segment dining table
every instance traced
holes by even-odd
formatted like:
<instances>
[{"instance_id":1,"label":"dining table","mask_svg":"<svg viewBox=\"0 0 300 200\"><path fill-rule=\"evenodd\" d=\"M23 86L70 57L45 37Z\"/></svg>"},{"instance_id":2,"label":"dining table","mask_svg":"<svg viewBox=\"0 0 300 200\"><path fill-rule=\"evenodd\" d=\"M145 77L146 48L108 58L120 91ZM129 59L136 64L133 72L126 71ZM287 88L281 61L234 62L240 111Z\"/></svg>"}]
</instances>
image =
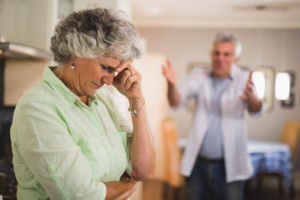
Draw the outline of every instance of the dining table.
<instances>
[{"instance_id":1,"label":"dining table","mask_svg":"<svg viewBox=\"0 0 300 200\"><path fill-rule=\"evenodd\" d=\"M257 174L262 173L274 173L282 175L284 183L286 187L284 188L289 188L292 184L292 171L291 152L289 146L285 143L277 141L261 140L248 140L247 145L247 150L251 160L253 168L253 173L250 178L254 178ZM179 146L183 148L188 145L187 144L188 139L184 138L180 138L178 141Z\"/></svg>"},{"instance_id":2,"label":"dining table","mask_svg":"<svg viewBox=\"0 0 300 200\"><path fill-rule=\"evenodd\" d=\"M258 173L273 173L281 175L283 177L283 181L286 187L287 188L291 187L292 183L292 168L291 151L289 146L285 143L277 141L259 140L249 140L247 144L247 149L250 156L254 171L251 178L255 177Z\"/></svg>"}]
</instances>

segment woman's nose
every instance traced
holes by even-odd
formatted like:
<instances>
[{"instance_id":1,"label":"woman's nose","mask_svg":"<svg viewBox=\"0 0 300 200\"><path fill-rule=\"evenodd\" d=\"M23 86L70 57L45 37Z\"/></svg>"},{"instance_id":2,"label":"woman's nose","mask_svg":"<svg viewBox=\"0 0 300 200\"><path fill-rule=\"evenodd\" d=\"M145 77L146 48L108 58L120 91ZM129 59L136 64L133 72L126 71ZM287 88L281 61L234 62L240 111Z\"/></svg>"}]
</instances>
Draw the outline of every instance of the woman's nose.
<instances>
[{"instance_id":1,"label":"woman's nose","mask_svg":"<svg viewBox=\"0 0 300 200\"><path fill-rule=\"evenodd\" d=\"M114 73L108 73L110 74L106 75L104 81L106 85L112 85L114 77Z\"/></svg>"}]
</instances>

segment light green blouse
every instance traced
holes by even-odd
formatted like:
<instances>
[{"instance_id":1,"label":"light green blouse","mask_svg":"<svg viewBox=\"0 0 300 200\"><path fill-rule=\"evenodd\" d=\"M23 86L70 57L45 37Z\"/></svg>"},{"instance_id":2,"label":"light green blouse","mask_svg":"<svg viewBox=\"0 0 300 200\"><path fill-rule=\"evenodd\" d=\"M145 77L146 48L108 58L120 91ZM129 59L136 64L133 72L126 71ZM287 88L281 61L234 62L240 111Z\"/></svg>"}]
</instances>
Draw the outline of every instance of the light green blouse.
<instances>
[{"instance_id":1,"label":"light green blouse","mask_svg":"<svg viewBox=\"0 0 300 200\"><path fill-rule=\"evenodd\" d=\"M25 200L50 199L57 200L61 199L76 200L104 200L106 195L106 187L102 182L118 181L125 171L131 176L132 166L129 147L132 131L132 127L121 113L111 93L102 88L93 96L88 97L89 106L82 103L53 73L54 67L46 67L43 79L26 91L16 106L11 131L11 138L13 153L13 161L16 177L19 184L17 195L18 200Z\"/></svg>"}]
</instances>

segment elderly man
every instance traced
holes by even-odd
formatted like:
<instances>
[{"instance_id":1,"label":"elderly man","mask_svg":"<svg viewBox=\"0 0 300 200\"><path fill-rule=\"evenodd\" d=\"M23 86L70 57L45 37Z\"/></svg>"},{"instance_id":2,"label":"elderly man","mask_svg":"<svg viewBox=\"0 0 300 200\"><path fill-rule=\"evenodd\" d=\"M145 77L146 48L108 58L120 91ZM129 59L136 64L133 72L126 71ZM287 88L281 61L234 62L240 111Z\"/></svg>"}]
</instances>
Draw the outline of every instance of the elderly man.
<instances>
[{"instance_id":1,"label":"elderly man","mask_svg":"<svg viewBox=\"0 0 300 200\"><path fill-rule=\"evenodd\" d=\"M249 156L247 152L247 142L246 109L251 116L260 116L263 112L263 102L257 97L253 83L251 79L252 72L239 68L236 64L240 57L242 48L241 44L235 36L226 32L218 34L213 44L213 48L211 52L211 67L208 69L195 69L189 76L187 80L181 88L177 90L174 71L169 61L167 62L167 66L163 67L163 73L168 82L168 97L170 105L175 109L185 106L191 98L195 98L195 107L192 125L182 161L181 173L186 176L186 200L239 200L243 199L243 192L244 180L248 179L252 174L253 170Z\"/></svg>"}]
</instances>

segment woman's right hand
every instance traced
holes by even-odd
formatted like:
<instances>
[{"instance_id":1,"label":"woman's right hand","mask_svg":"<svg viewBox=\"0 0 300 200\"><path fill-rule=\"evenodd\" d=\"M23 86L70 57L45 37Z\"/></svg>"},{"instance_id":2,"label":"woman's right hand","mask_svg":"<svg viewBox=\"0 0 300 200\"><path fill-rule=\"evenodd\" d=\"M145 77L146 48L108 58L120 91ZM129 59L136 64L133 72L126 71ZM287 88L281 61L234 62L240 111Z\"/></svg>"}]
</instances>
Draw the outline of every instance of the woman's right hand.
<instances>
[{"instance_id":1,"label":"woman's right hand","mask_svg":"<svg viewBox=\"0 0 300 200\"><path fill-rule=\"evenodd\" d=\"M103 183L106 185L107 191L106 197L105 200L124 200L128 199L137 188L138 186L138 182L128 176L122 176L120 179L120 181L115 181Z\"/></svg>"},{"instance_id":2,"label":"woman's right hand","mask_svg":"<svg viewBox=\"0 0 300 200\"><path fill-rule=\"evenodd\" d=\"M173 67L172 68L171 64L169 60L166 61L167 65L168 66L162 66L163 75L165 76L169 84L173 85L174 86L176 84L175 79L175 73Z\"/></svg>"}]
</instances>

